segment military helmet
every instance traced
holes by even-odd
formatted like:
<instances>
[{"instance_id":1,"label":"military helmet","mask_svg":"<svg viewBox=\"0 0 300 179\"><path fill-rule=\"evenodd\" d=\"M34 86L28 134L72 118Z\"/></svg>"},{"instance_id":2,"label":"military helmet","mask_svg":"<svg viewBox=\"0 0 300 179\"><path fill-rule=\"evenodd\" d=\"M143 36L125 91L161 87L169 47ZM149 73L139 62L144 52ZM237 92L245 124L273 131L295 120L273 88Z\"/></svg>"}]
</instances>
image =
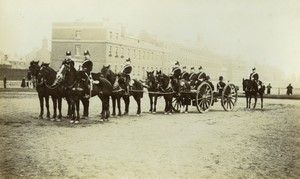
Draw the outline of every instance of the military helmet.
<instances>
[{"instance_id":1,"label":"military helmet","mask_svg":"<svg viewBox=\"0 0 300 179\"><path fill-rule=\"evenodd\" d=\"M191 67L191 70L194 70L194 67Z\"/></svg>"},{"instance_id":2,"label":"military helmet","mask_svg":"<svg viewBox=\"0 0 300 179\"><path fill-rule=\"evenodd\" d=\"M223 80L223 76L221 76L220 75L219 80Z\"/></svg>"},{"instance_id":3,"label":"military helmet","mask_svg":"<svg viewBox=\"0 0 300 179\"><path fill-rule=\"evenodd\" d=\"M203 69L201 65L198 69L200 70Z\"/></svg>"},{"instance_id":4,"label":"military helmet","mask_svg":"<svg viewBox=\"0 0 300 179\"><path fill-rule=\"evenodd\" d=\"M84 55L90 55L89 51L87 50L85 50L84 53Z\"/></svg>"},{"instance_id":5,"label":"military helmet","mask_svg":"<svg viewBox=\"0 0 300 179\"><path fill-rule=\"evenodd\" d=\"M184 69L186 69L186 66L181 67Z\"/></svg>"},{"instance_id":6,"label":"military helmet","mask_svg":"<svg viewBox=\"0 0 300 179\"><path fill-rule=\"evenodd\" d=\"M66 56L71 56L71 51L69 50L66 51Z\"/></svg>"},{"instance_id":7,"label":"military helmet","mask_svg":"<svg viewBox=\"0 0 300 179\"><path fill-rule=\"evenodd\" d=\"M127 57L126 62L131 62L131 60L132 59L128 58Z\"/></svg>"},{"instance_id":8,"label":"military helmet","mask_svg":"<svg viewBox=\"0 0 300 179\"><path fill-rule=\"evenodd\" d=\"M253 66L252 70L256 70L255 66L254 68Z\"/></svg>"},{"instance_id":9,"label":"military helmet","mask_svg":"<svg viewBox=\"0 0 300 179\"><path fill-rule=\"evenodd\" d=\"M177 62L176 60L175 65L180 65L178 60Z\"/></svg>"}]
</instances>

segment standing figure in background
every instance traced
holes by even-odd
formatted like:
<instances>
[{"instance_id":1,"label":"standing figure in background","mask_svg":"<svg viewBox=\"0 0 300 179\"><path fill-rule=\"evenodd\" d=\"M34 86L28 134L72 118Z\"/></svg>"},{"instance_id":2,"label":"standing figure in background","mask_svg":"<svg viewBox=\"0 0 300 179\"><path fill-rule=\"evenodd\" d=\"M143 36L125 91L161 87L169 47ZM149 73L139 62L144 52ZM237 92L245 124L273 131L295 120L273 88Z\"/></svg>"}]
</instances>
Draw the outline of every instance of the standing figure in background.
<instances>
[{"instance_id":1,"label":"standing figure in background","mask_svg":"<svg viewBox=\"0 0 300 179\"><path fill-rule=\"evenodd\" d=\"M7 80L6 76L4 75L3 81L4 87L5 88L6 88Z\"/></svg>"},{"instance_id":2,"label":"standing figure in background","mask_svg":"<svg viewBox=\"0 0 300 179\"><path fill-rule=\"evenodd\" d=\"M272 87L270 83L269 83L267 87L267 94L270 94L271 93L271 89Z\"/></svg>"},{"instance_id":3,"label":"standing figure in background","mask_svg":"<svg viewBox=\"0 0 300 179\"><path fill-rule=\"evenodd\" d=\"M22 78L21 86L23 89L26 85L26 82L25 77Z\"/></svg>"},{"instance_id":4,"label":"standing figure in background","mask_svg":"<svg viewBox=\"0 0 300 179\"><path fill-rule=\"evenodd\" d=\"M293 87L290 83L287 87L287 95L292 95L293 94L292 89L293 91Z\"/></svg>"}]
</instances>

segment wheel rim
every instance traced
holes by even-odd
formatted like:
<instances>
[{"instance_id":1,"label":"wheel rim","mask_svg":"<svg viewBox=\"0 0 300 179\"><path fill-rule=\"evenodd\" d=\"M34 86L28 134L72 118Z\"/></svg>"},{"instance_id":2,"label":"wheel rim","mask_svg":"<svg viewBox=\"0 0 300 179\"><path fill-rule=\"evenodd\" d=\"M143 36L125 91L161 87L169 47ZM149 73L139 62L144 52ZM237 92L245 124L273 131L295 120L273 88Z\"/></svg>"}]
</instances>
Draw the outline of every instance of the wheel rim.
<instances>
[{"instance_id":1,"label":"wheel rim","mask_svg":"<svg viewBox=\"0 0 300 179\"><path fill-rule=\"evenodd\" d=\"M180 98L174 98L172 101L172 105L173 109L175 112L179 112L181 108L182 105L179 99Z\"/></svg>"},{"instance_id":2,"label":"wheel rim","mask_svg":"<svg viewBox=\"0 0 300 179\"><path fill-rule=\"evenodd\" d=\"M221 102L222 106L225 111L231 111L235 108L237 101L238 96L237 94L237 90L235 86L236 85L230 84L229 84L225 86L222 93L222 97Z\"/></svg>"},{"instance_id":3,"label":"wheel rim","mask_svg":"<svg viewBox=\"0 0 300 179\"><path fill-rule=\"evenodd\" d=\"M196 100L197 108L200 113L204 113L208 111L212 103L213 99L213 92L211 86L206 82L204 82L200 84L200 85L197 89Z\"/></svg>"}]
</instances>

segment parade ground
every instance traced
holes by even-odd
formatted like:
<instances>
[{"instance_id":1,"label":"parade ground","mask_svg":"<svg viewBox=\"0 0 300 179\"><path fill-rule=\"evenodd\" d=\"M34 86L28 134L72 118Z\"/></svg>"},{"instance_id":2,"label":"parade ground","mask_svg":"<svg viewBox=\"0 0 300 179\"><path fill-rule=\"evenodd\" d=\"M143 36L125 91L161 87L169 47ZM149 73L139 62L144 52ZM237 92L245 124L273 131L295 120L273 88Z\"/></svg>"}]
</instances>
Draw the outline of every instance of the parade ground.
<instances>
[{"instance_id":1,"label":"parade ground","mask_svg":"<svg viewBox=\"0 0 300 179\"><path fill-rule=\"evenodd\" d=\"M103 123L99 122L100 116L101 103L98 97L93 97L90 101L90 119L81 119L80 124L70 124L68 119L64 117L61 122L53 122L46 119L38 119L39 111L39 104L36 92L17 92L0 92L0 178L143 178L300 178L300 100L282 99L264 99L264 108L260 110L260 100L258 100L257 108L252 110L246 109L245 98L239 98L236 108L230 112L224 111L219 102L215 103L207 113L202 114L197 111L196 107L191 106L188 114L176 113L169 115L163 115L164 99L159 97L156 114L149 113L149 99L147 93L142 100L142 116L136 116L136 106L135 101L131 99L129 115L127 116L109 118L109 122ZM63 116L66 116L67 103L63 99ZM50 111L53 115L52 103L50 99ZM122 108L124 113L124 102Z\"/></svg>"}]
</instances>

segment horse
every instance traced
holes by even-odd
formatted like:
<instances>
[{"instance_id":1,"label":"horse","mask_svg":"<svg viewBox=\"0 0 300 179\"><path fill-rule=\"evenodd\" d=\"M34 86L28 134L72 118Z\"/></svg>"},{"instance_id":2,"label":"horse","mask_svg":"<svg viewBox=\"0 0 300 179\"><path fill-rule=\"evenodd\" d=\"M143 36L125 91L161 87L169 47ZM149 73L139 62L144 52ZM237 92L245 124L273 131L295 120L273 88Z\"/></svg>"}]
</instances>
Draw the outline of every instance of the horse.
<instances>
[{"instance_id":1,"label":"horse","mask_svg":"<svg viewBox=\"0 0 300 179\"><path fill-rule=\"evenodd\" d=\"M258 84L255 81L247 79L243 79L243 83L242 81L243 87L243 91L245 92L246 102L246 108L250 108L251 104L251 98L254 97L255 101L253 108L253 110L256 106L257 100L257 96L259 95L261 99L261 108L263 108L263 95L265 90L265 86L261 84L261 82L260 81L261 88L258 88Z\"/></svg>"},{"instance_id":2,"label":"horse","mask_svg":"<svg viewBox=\"0 0 300 179\"><path fill-rule=\"evenodd\" d=\"M54 120L59 121L61 121L62 115L61 108L62 110L62 98L65 97L65 86L61 83L55 83L56 79L56 76L57 72L50 67L49 68L49 63L42 63L41 67L39 71L37 79L38 83L38 85L44 84L48 90L53 102L53 111L54 109L52 121ZM70 106L71 102L67 96L66 95L66 99L69 106ZM57 113L57 106L58 108L58 116ZM69 110L68 113L69 115ZM57 120L56 118L57 116Z\"/></svg>"},{"instance_id":3,"label":"horse","mask_svg":"<svg viewBox=\"0 0 300 179\"><path fill-rule=\"evenodd\" d=\"M139 81L134 79L133 82L134 82L132 88L129 92L129 95L126 95L124 90L122 89L125 89L126 78L121 75L116 74L110 69L110 65L106 66L103 66L102 70L101 68L101 73L105 79L106 78L113 86L112 93L111 97L112 97L113 110L112 115L115 116L116 114L116 103L117 101L118 112L118 116L121 116L121 107L120 100L122 97L125 103L125 110L124 115L128 115L129 110L130 98L131 94L134 98L137 104L137 113L138 117L141 113L141 99L143 96L143 84Z\"/></svg>"},{"instance_id":4,"label":"horse","mask_svg":"<svg viewBox=\"0 0 300 179\"><path fill-rule=\"evenodd\" d=\"M150 108L149 112L154 113L156 113L156 109L157 101L158 96L162 96L160 95L155 94L152 92L158 92L158 82L156 78L155 79L154 71L150 71L150 72L147 71L146 85L150 86L149 87L148 89L150 102Z\"/></svg>"},{"instance_id":5,"label":"horse","mask_svg":"<svg viewBox=\"0 0 300 179\"><path fill-rule=\"evenodd\" d=\"M172 114L173 110L172 101L173 97L179 94L179 82L174 77L170 76L167 75L161 72L161 70L160 70L158 71L157 72L156 77L158 81L158 88L160 92L164 93L163 96L165 100L165 106L164 113L167 114Z\"/></svg>"},{"instance_id":6,"label":"horse","mask_svg":"<svg viewBox=\"0 0 300 179\"><path fill-rule=\"evenodd\" d=\"M191 87L190 83L184 78L185 79L180 79L179 83L180 85L180 97L179 95L178 99L180 102L182 106L181 107L180 112L184 113L182 112L188 113L188 107L191 103L190 95ZM189 76L190 75L187 75L187 79ZM185 111L184 109L185 106Z\"/></svg>"},{"instance_id":7,"label":"horse","mask_svg":"<svg viewBox=\"0 0 300 179\"><path fill-rule=\"evenodd\" d=\"M44 109L44 99L45 101L45 105L47 110L47 114L46 115L48 119L50 119L49 100L49 89L45 86L44 82L40 79L38 79L38 75L40 70L39 61L31 61L27 75L28 80L32 80L35 84L35 81L38 80L36 86L36 91L37 91L40 104L40 111L39 118L42 119L43 119Z\"/></svg>"}]
</instances>

